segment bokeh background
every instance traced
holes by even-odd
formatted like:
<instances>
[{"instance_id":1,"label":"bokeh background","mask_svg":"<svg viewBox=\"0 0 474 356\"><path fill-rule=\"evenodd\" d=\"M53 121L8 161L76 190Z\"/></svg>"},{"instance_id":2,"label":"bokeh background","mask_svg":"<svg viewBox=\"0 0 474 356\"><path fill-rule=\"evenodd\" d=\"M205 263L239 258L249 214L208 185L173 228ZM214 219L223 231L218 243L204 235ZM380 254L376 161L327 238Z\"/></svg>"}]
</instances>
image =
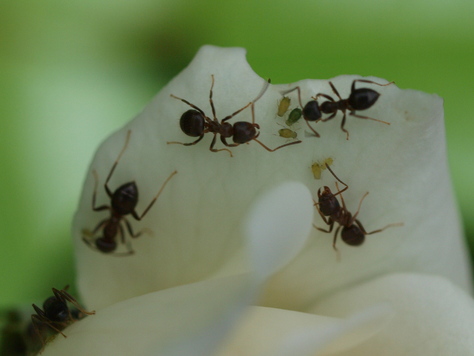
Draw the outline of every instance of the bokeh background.
<instances>
[{"instance_id":1,"label":"bokeh background","mask_svg":"<svg viewBox=\"0 0 474 356\"><path fill-rule=\"evenodd\" d=\"M396 81L398 86L438 94L444 98L450 166L468 238L474 245L474 121L472 117L474 99L474 2L470 0L364 0L275 0L271 1L215 0L186 1L182 0L46 0L34 2L3 0L0 4L0 257L1 282L0 307L40 301L49 296L52 288L74 283L74 263L70 233L70 226L88 165L96 148L103 139L136 115L159 90L190 61L200 46L205 44L246 47L248 60L257 73L275 83L285 83L307 78L327 79L342 74L372 75ZM413 200L405 203L423 207L423 202Z\"/></svg>"}]
</instances>

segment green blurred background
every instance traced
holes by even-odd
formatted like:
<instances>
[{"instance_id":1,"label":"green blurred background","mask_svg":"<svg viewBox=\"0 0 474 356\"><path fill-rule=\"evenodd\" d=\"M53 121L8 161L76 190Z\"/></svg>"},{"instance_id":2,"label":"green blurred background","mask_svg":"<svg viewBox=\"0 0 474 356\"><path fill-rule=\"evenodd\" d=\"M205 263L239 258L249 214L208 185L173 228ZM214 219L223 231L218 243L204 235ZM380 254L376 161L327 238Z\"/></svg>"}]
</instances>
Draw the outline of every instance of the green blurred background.
<instances>
[{"instance_id":1,"label":"green blurred background","mask_svg":"<svg viewBox=\"0 0 474 356\"><path fill-rule=\"evenodd\" d=\"M0 2L0 124L0 194L1 282L0 307L41 300L48 296L53 286L59 288L74 281L74 264L70 234L70 226L88 165L99 143L140 111L162 86L188 64L201 44L247 47L249 62L259 75L272 78L273 83L293 82L305 78L327 79L342 74L373 75L395 81L400 88L411 88L438 94L444 98L450 163L454 182L469 239L474 244L474 182L472 105L474 90L474 4L472 0L351 1L347 0L199 1L178 1L45 0L36 2L4 1ZM423 202L413 201L406 204L420 204L421 210Z\"/></svg>"}]
</instances>

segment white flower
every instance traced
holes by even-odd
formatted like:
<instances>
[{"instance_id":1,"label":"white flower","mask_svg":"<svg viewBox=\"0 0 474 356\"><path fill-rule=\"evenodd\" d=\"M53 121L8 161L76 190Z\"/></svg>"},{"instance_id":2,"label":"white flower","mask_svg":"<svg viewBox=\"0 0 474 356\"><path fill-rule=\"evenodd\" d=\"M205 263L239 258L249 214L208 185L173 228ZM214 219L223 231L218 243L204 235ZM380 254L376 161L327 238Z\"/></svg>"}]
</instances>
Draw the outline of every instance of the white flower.
<instances>
[{"instance_id":1,"label":"white flower","mask_svg":"<svg viewBox=\"0 0 474 356\"><path fill-rule=\"evenodd\" d=\"M213 134L207 133L201 141L191 147L166 143L170 141L195 142L180 130L179 119L191 106L171 95L190 101L212 118L208 95L214 75L213 101L219 120L253 101L267 83L253 72L244 59L244 50L203 47L189 67L168 84L132 122L108 139L99 149L88 173L73 228L78 270L78 283L85 305L98 313L68 327L66 340L59 337L45 349L44 355L433 355L473 355L474 346L470 332L474 323L474 303L467 293L471 289L469 268L446 163L442 102L438 97L390 85L382 87L364 83L382 94L366 115L391 125L347 116L346 128L350 133L350 141L340 129L340 115L328 122L313 123L321 138L304 135L308 128L304 122L293 125L303 142L269 153L256 142L228 148L233 153L208 151ZM103 185L124 144L129 129L131 139L108 183L112 192L124 183L135 181L139 191L138 215L142 213L172 171L179 171L166 185L155 204L139 223L129 218L135 232L145 229L152 232L130 241L136 254L125 257L110 256L87 247L83 240L84 231L90 231L111 213L91 210L94 187L93 169L98 172L97 206L111 204ZM314 230L310 225L326 226L311 202L324 184L336 192L335 178L325 169L320 180L313 179L311 163L332 157L332 170L350 187L343 194L348 210L354 214L363 195L368 192L357 217L369 232L391 223L404 223L367 237L363 246L351 247L338 240L339 259L332 247L333 235ZM287 142L276 134L285 120L275 116L281 92L300 85L303 104L319 92L335 97L327 81L307 80L295 84L271 85L255 105L255 119L260 128L259 140L272 149ZM355 76L341 76L331 80L343 99L348 97ZM251 111L248 107L228 122L251 121ZM299 104L294 90L290 110ZM226 148L218 139L215 148ZM118 239L120 252L127 251ZM387 81L368 78L381 84Z\"/></svg>"}]
</instances>

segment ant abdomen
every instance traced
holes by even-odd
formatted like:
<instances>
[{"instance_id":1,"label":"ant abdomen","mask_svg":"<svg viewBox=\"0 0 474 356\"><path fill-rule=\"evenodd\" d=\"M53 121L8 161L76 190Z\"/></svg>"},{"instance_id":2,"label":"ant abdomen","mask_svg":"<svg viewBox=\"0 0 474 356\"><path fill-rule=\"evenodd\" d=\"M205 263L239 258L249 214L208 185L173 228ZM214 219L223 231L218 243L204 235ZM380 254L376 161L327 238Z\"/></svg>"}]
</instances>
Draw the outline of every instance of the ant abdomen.
<instances>
[{"instance_id":1,"label":"ant abdomen","mask_svg":"<svg viewBox=\"0 0 474 356\"><path fill-rule=\"evenodd\" d=\"M353 224L350 226L345 226L342 228L341 235L341 239L347 244L351 246L359 246L363 244L365 240L365 235L358 226L357 226Z\"/></svg>"},{"instance_id":2,"label":"ant abdomen","mask_svg":"<svg viewBox=\"0 0 474 356\"><path fill-rule=\"evenodd\" d=\"M180 121L180 127L183 132L187 135L193 137L197 137L201 136L204 131L205 122L202 113L196 110L188 110L181 116Z\"/></svg>"},{"instance_id":3,"label":"ant abdomen","mask_svg":"<svg viewBox=\"0 0 474 356\"><path fill-rule=\"evenodd\" d=\"M353 108L357 110L365 110L373 106L378 99L380 94L374 90L366 88L356 89L350 96L347 100L348 100L349 105Z\"/></svg>"},{"instance_id":4,"label":"ant abdomen","mask_svg":"<svg viewBox=\"0 0 474 356\"><path fill-rule=\"evenodd\" d=\"M117 243L116 242L112 240L108 240L104 238L98 238L95 243L96 246L98 250L105 253L109 253L115 251L117 247Z\"/></svg>"}]
</instances>

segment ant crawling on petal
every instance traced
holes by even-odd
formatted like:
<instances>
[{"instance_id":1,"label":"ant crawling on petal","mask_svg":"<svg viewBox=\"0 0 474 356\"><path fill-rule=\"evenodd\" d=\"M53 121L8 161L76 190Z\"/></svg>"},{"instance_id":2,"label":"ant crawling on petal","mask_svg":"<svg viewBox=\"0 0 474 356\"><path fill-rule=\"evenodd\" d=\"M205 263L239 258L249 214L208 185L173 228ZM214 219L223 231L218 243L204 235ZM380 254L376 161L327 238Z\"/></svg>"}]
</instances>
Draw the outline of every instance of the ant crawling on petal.
<instances>
[{"instance_id":1,"label":"ant crawling on petal","mask_svg":"<svg viewBox=\"0 0 474 356\"><path fill-rule=\"evenodd\" d=\"M228 151L231 157L233 156L231 151L226 148L217 149L214 147L218 133L221 141L226 147L235 147L253 140L257 142L268 151L273 152L283 147L299 143L302 141L291 142L280 146L272 150L257 139L260 133L256 131L261 127L255 123L254 110L254 105L263 95L269 86L269 81L265 83L264 87L256 98L243 107L219 121L216 116L216 112L212 98L213 94L214 76L210 75L212 80L209 98L213 119L209 118L200 108L186 100L171 94L171 97L180 100L193 108L183 113L180 119L180 129L187 135L193 137L199 137L194 141L190 143L174 142L166 142L169 144L181 144L186 146L195 145L203 138L206 133L213 133L214 135L209 149L213 152ZM226 122L249 106L251 106L252 118L252 122L239 121L232 124ZM225 140L232 137L233 143L232 145Z\"/></svg>"},{"instance_id":2,"label":"ant crawling on petal","mask_svg":"<svg viewBox=\"0 0 474 356\"><path fill-rule=\"evenodd\" d=\"M164 182L156 195L145 209L140 216L135 209L138 202L138 187L134 181L126 183L117 188L113 193L108 186L108 183L113 174L120 159L126 149L131 135L130 129L127 133L125 144L113 165L105 181L104 186L106 192L111 201L110 205L103 205L96 208L96 200L98 181L98 175L94 169L93 173L95 180L95 185L92 200L92 210L97 211L110 210L110 217L100 221L92 231L85 229L83 231L83 241L90 247L104 253L111 253L115 251L117 247L116 236L120 234L122 243L127 246L127 252L123 253L119 253L115 252L114 255L119 256L130 255L134 253L129 240L130 239L126 239L122 223L123 222L128 232L132 238L138 238L145 230L135 233L125 216L131 214L135 220L140 221L147 213L156 201L166 185L169 181L178 171L173 171ZM102 228L102 236L94 237L95 233Z\"/></svg>"},{"instance_id":3,"label":"ant crawling on petal","mask_svg":"<svg viewBox=\"0 0 474 356\"><path fill-rule=\"evenodd\" d=\"M382 228L369 232L366 231L362 224L357 218L363 200L370 193L366 192L360 201L356 212L353 216L346 208L342 193L348 189L348 185L340 180L331 169L328 164L325 164L326 167L337 180L345 186L341 191L336 181L335 185L338 191L333 194L328 186L318 189L318 202L314 203L321 217L328 226L329 224L329 231L313 225L315 229L328 233L332 232L335 223L339 224L334 234L333 245L334 250L337 251L336 245L337 237L342 227L341 238L346 244L352 246L358 246L363 244L366 235L374 234L382 231L390 227L401 226L404 224L400 223L389 224ZM340 195L342 203L342 208L335 196Z\"/></svg>"},{"instance_id":4,"label":"ant crawling on petal","mask_svg":"<svg viewBox=\"0 0 474 356\"><path fill-rule=\"evenodd\" d=\"M31 315L31 323L27 330L31 333L31 328L34 330L36 337L41 340L42 346L40 353L44 347L47 340L51 334L53 335L60 334L66 338L67 336L61 331L74 322L83 318L87 315L92 315L96 313L93 311L89 312L83 309L77 301L67 292L68 286L61 290L52 289L54 295L45 300L43 304L43 310L34 304L32 305L36 313ZM70 302L75 308L69 308L67 303ZM29 335L32 340L34 339L34 335Z\"/></svg>"},{"instance_id":5,"label":"ant crawling on petal","mask_svg":"<svg viewBox=\"0 0 474 356\"><path fill-rule=\"evenodd\" d=\"M365 116L358 115L354 112L368 109L374 105L380 95L377 91L367 88L363 88L355 89L355 83L360 82L373 84L381 86L385 86L395 83L391 82L384 84L380 84L369 80L361 79L357 79L352 82L350 96L346 99L342 99L332 82L328 82L339 100L334 100L331 96L321 93L318 94L303 107L301 99L301 91L299 86L283 92L282 95L285 95L297 89L299 102L303 110L303 116L310 128L317 137L321 136L309 125L308 121L328 121L335 117L339 110L343 112L343 118L341 124L341 130L346 133L346 139L349 140L349 132L344 128L346 117L346 111L349 111L349 115L363 119L368 119L390 125L390 123ZM317 101L321 97L328 99L319 106ZM321 114L332 114L327 118L323 119Z\"/></svg>"}]
</instances>

